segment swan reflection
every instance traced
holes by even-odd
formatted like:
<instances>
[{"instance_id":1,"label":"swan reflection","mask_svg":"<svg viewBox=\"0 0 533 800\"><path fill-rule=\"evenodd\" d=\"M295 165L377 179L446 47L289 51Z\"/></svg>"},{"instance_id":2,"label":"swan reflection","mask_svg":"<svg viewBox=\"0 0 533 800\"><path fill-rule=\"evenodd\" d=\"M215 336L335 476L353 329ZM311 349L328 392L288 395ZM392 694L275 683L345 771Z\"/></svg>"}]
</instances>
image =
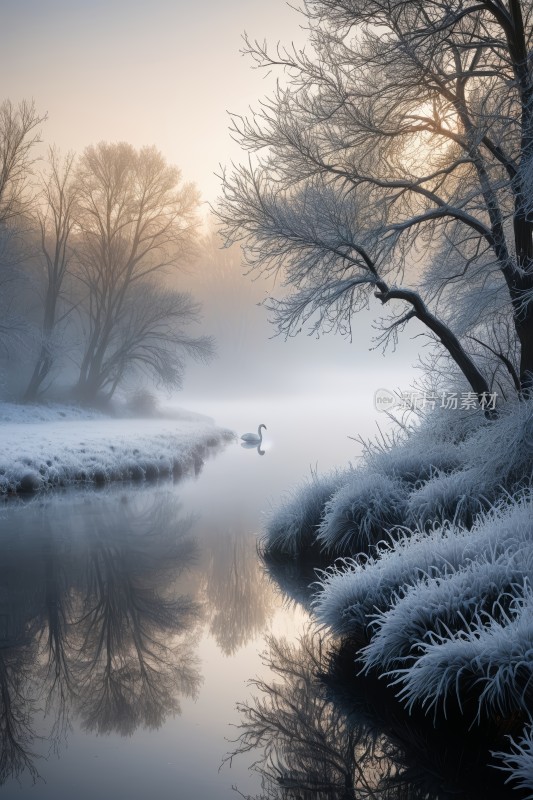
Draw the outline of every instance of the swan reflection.
<instances>
[{"instance_id":1,"label":"swan reflection","mask_svg":"<svg viewBox=\"0 0 533 800\"><path fill-rule=\"evenodd\" d=\"M242 448L247 450L256 449L259 455L263 456L265 454L265 450L261 449L261 443L247 442L242 442L241 445Z\"/></svg>"}]
</instances>

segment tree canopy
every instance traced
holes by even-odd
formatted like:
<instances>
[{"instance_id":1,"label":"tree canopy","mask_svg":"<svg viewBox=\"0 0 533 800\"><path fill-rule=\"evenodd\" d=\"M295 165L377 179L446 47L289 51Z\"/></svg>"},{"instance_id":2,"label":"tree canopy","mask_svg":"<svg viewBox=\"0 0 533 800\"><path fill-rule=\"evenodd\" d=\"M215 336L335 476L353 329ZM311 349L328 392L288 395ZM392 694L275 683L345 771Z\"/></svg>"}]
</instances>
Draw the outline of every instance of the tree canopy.
<instances>
[{"instance_id":1,"label":"tree canopy","mask_svg":"<svg viewBox=\"0 0 533 800\"><path fill-rule=\"evenodd\" d=\"M147 369L168 386L179 387L183 368L180 350L184 349L196 357L209 357L213 346L207 337L192 338L185 335L178 325L196 319L198 308L189 297L158 288L152 283L168 269L174 268L190 250L196 225L197 194L192 184L181 185L179 171L168 164L155 147L144 147L137 151L128 143L102 143L86 148L77 166L76 177L78 211L76 220L80 242L77 252L78 276L87 289L89 328L77 389L80 399L93 400L99 392L112 394L126 372L137 366Z\"/></svg>"},{"instance_id":2,"label":"tree canopy","mask_svg":"<svg viewBox=\"0 0 533 800\"><path fill-rule=\"evenodd\" d=\"M306 0L302 9L308 30L309 48L274 48L245 38L245 49L258 67L283 71L274 95L248 117L233 116L233 135L250 154L247 162L223 175L223 195L218 211L227 243L242 241L246 263L253 270L281 274L289 290L285 298L269 301L274 321L281 333L292 336L308 323L312 332L333 330L350 336L353 315L374 296L393 310L390 318L381 321L381 341L385 344L414 317L422 322L480 396L497 383L524 392L533 384L533 85L529 55L533 30L533 3L515 0L480 2L465 0Z\"/></svg>"}]
</instances>

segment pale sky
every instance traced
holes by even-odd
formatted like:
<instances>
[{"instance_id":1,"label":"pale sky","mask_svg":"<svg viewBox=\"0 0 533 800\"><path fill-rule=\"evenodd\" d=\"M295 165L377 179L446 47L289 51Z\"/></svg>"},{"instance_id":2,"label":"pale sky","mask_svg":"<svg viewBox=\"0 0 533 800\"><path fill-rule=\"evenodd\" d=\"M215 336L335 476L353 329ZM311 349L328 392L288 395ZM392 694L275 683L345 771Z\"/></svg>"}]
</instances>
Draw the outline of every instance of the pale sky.
<instances>
[{"instance_id":1,"label":"pale sky","mask_svg":"<svg viewBox=\"0 0 533 800\"><path fill-rule=\"evenodd\" d=\"M251 68L251 60L240 55L242 32L261 40L303 43L306 37L300 27L304 19L282 0L153 0L89 0L0 0L0 64L3 87L2 99L10 98L13 102L33 98L39 111L49 113L42 132L43 142L79 152L91 142L125 140L136 146L155 144L170 162L180 167L185 178L196 183L204 200L214 202L219 191L216 173L220 164L241 158L239 148L229 139L227 110L243 114L272 88L274 80Z\"/></svg>"}]
</instances>

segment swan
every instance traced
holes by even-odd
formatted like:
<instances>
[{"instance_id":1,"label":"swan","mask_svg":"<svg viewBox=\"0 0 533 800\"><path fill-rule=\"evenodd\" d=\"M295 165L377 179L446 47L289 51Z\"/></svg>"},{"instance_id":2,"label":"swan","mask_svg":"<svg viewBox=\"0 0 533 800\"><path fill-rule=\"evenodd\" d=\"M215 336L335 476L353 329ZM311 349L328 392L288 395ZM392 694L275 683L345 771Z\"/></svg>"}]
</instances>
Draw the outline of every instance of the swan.
<instances>
[{"instance_id":1,"label":"swan","mask_svg":"<svg viewBox=\"0 0 533 800\"><path fill-rule=\"evenodd\" d=\"M258 428L258 434L252 433L246 433L241 436L241 440L247 443L252 444L256 444L260 445L262 441L262 428L267 429L266 425L260 424Z\"/></svg>"}]
</instances>

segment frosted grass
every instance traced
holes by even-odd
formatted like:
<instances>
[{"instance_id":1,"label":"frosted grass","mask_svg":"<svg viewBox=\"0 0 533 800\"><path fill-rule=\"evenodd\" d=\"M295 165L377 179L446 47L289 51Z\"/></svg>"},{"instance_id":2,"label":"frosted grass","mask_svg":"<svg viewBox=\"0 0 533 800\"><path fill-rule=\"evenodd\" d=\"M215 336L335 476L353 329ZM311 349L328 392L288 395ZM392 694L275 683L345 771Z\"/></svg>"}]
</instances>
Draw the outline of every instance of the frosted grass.
<instances>
[{"instance_id":1,"label":"frosted grass","mask_svg":"<svg viewBox=\"0 0 533 800\"><path fill-rule=\"evenodd\" d=\"M330 553L363 552L368 553L383 537L383 533L386 529L402 523L405 517L407 495L404 485L399 481L380 474L357 471L352 474L347 483L339 488L325 504L323 517L318 530L316 538L322 549Z\"/></svg>"},{"instance_id":2,"label":"frosted grass","mask_svg":"<svg viewBox=\"0 0 533 800\"><path fill-rule=\"evenodd\" d=\"M34 417L0 422L0 494L37 491L76 484L105 484L113 481L132 480L139 481L168 476L176 476L199 469L210 448L220 446L235 436L231 431L217 427L205 418L196 420L144 419L113 419L68 408L51 409L32 407L34 411ZM25 406L20 408L27 414Z\"/></svg>"},{"instance_id":3,"label":"frosted grass","mask_svg":"<svg viewBox=\"0 0 533 800\"><path fill-rule=\"evenodd\" d=\"M287 495L281 505L268 517L266 534L261 544L266 552L284 554L293 557L304 555L304 549L315 546L317 534L327 502L340 486L346 482L347 476L351 471L333 471L322 476L312 473L311 477Z\"/></svg>"},{"instance_id":4,"label":"frosted grass","mask_svg":"<svg viewBox=\"0 0 533 800\"><path fill-rule=\"evenodd\" d=\"M525 729L521 738L517 741L511 740L511 752L494 752L493 755L502 764L495 764L497 768L510 773L505 783L513 783L519 789L529 790L530 793L526 796L526 800L533 800L533 725L529 724Z\"/></svg>"},{"instance_id":5,"label":"frosted grass","mask_svg":"<svg viewBox=\"0 0 533 800\"><path fill-rule=\"evenodd\" d=\"M314 601L314 609L318 619L337 633L367 638L369 634L367 628L376 612L384 612L413 586L422 580L441 577L456 571L471 561L479 561L484 558L495 560L510 550L516 550L524 546L531 546L533 510L530 493L526 493L511 503L508 499L480 516L471 530L448 523L436 527L429 533L422 529L406 530L380 554L366 560L344 559L321 573L317 595Z\"/></svg>"},{"instance_id":6,"label":"frosted grass","mask_svg":"<svg viewBox=\"0 0 533 800\"><path fill-rule=\"evenodd\" d=\"M489 614L492 619L499 619L526 579L533 585L533 549L529 542L513 550L512 544L506 552L495 558L493 553L471 562L466 567L437 578L423 580L408 588L402 596L396 595L390 608L376 615L370 624L374 632L370 643L361 651L360 656L366 672L373 669L389 670L395 665L413 662L421 654L421 644L433 635L444 636L450 631L465 629L483 613Z\"/></svg>"},{"instance_id":7,"label":"frosted grass","mask_svg":"<svg viewBox=\"0 0 533 800\"><path fill-rule=\"evenodd\" d=\"M502 610L501 619L497 619L486 613L477 614L465 630L449 631L443 635L432 633L418 645L421 653L410 667L392 670L388 675L392 686L399 687L398 697L410 711L416 703L427 711L442 709L444 713L451 698L458 702L460 709L465 699L475 693L478 697L478 716L495 712L505 716L519 710L527 714L531 707L533 672L533 595L526 582L519 597L513 600L508 612Z\"/></svg>"}]
</instances>

